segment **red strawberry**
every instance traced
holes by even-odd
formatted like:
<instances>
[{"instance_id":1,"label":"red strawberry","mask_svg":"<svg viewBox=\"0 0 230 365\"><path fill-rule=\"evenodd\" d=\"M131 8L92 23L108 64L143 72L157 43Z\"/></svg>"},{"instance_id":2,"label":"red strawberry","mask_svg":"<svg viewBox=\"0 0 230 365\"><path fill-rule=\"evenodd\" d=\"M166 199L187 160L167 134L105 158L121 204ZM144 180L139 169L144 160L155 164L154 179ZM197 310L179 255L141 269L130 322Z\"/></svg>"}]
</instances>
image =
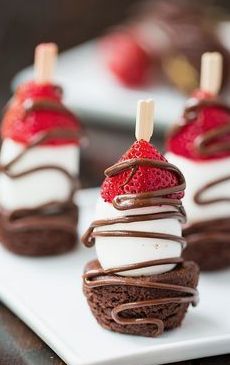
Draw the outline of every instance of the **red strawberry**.
<instances>
[{"instance_id":1,"label":"red strawberry","mask_svg":"<svg viewBox=\"0 0 230 365\"><path fill-rule=\"evenodd\" d=\"M121 83L125 85L130 87L139 86L146 82L148 78L150 71L151 63L149 55L146 52L137 42L133 35L126 33L116 33L106 36L101 43L106 65L108 68Z\"/></svg>"},{"instance_id":2,"label":"red strawberry","mask_svg":"<svg viewBox=\"0 0 230 365\"><path fill-rule=\"evenodd\" d=\"M111 177L106 177L102 185L101 194L102 198L107 202L111 202L116 196L121 194L149 192L155 191L163 188L176 186L179 183L176 174L167 170L153 167L140 166L135 174L129 182L123 185L132 171L128 170ZM125 154L121 158L119 161L124 161L135 158L146 158L161 161L167 161L151 144L143 140L135 142ZM174 197L182 198L184 193L175 193Z\"/></svg>"},{"instance_id":3,"label":"red strawberry","mask_svg":"<svg viewBox=\"0 0 230 365\"><path fill-rule=\"evenodd\" d=\"M33 81L29 81L29 82L23 84L18 87L16 91L15 96L19 102L23 102L27 99L39 99L43 98L61 102L62 96L62 92L61 88L55 85L48 83L43 84L38 84Z\"/></svg>"},{"instance_id":4,"label":"red strawberry","mask_svg":"<svg viewBox=\"0 0 230 365\"><path fill-rule=\"evenodd\" d=\"M167 142L167 150L171 151L178 155L188 158L196 160L206 160L228 156L230 155L229 151L225 151L212 156L204 156L197 150L196 145L196 141L199 136L203 136L207 132L230 123L230 116L228 111L224 107L215 105L209 105L201 108L196 119L179 128L177 131L170 136ZM222 137L219 137L219 140L230 141L230 135L226 135ZM214 143L214 141L210 143Z\"/></svg>"},{"instance_id":5,"label":"red strawberry","mask_svg":"<svg viewBox=\"0 0 230 365\"><path fill-rule=\"evenodd\" d=\"M71 114L50 110L39 110L30 112L25 116L24 102L28 100L34 101L43 99L55 102L61 104L61 99L62 93L59 87L49 84L37 84L33 82L29 82L19 87L3 118L1 133L3 138L10 138L18 142L26 144L30 143L31 139L38 133L46 130L50 130L58 128L68 128L74 130L80 130L80 122ZM64 138L54 138L43 143L47 145L60 145L70 143L76 143L76 139Z\"/></svg>"}]
</instances>

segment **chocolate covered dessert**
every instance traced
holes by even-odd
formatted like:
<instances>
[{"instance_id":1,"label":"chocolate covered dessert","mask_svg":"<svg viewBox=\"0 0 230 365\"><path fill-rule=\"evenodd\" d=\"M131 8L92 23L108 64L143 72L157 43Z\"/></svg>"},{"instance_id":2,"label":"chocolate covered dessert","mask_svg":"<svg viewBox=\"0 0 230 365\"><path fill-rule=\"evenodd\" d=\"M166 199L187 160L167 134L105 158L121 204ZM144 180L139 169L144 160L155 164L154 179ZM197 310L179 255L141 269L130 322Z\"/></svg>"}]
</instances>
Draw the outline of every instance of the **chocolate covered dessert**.
<instances>
[{"instance_id":1,"label":"chocolate covered dessert","mask_svg":"<svg viewBox=\"0 0 230 365\"><path fill-rule=\"evenodd\" d=\"M95 244L98 259L87 264L85 268L83 290L93 314L97 320L104 328L123 333L155 337L170 329L177 327L181 324L190 303L196 305L198 299L197 286L199 271L196 263L184 261L181 255L186 243L181 234L181 224L187 219L181 200L184 194L185 182L183 175L177 167L169 163L149 142L153 127L152 117L153 111L153 105L151 100L139 102L136 134L137 140L115 165L105 170L105 176L96 210L96 219L81 239L87 248Z\"/></svg>"},{"instance_id":2,"label":"chocolate covered dessert","mask_svg":"<svg viewBox=\"0 0 230 365\"><path fill-rule=\"evenodd\" d=\"M184 203L188 216L188 220L184 227L183 233L187 241L188 245L183 254L185 259L195 260L200 266L202 270L213 270L220 269L230 266L230 198L229 194L230 182L230 107L218 98L217 94L221 80L221 55L214 53L203 56L201 89L193 93L192 98L188 100L181 122L170 134L167 144L168 153L166 155L170 162L177 164L187 179L188 185Z\"/></svg>"},{"instance_id":3,"label":"chocolate covered dessert","mask_svg":"<svg viewBox=\"0 0 230 365\"><path fill-rule=\"evenodd\" d=\"M37 74L35 81L28 82L20 86L16 91L15 95L7 106L2 123L1 134L2 142L0 160L0 234L2 244L16 254L37 256L63 253L74 247L76 243L76 229L78 217L78 210L73 200L74 195L78 186L79 150L80 122L62 103L62 89L52 83L50 79L57 48L55 44L42 44L37 47L35 67Z\"/></svg>"}]
</instances>

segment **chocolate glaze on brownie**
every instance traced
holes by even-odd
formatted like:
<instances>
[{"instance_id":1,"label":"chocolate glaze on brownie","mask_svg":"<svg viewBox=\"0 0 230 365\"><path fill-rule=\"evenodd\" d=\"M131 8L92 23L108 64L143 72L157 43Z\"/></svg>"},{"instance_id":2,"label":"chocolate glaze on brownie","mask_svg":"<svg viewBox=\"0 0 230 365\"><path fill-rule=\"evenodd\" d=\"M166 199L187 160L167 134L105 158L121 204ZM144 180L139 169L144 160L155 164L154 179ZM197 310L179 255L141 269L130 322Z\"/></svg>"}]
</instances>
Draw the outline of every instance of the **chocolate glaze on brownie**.
<instances>
[{"instance_id":1,"label":"chocolate glaze on brownie","mask_svg":"<svg viewBox=\"0 0 230 365\"><path fill-rule=\"evenodd\" d=\"M199 273L198 266L192 262L179 263L175 269L164 274L134 277L123 277L113 273L104 273L98 261L96 260L86 264L83 289L92 312L100 325L107 329L122 333L154 337L159 335L165 330L172 329L180 325L186 313L188 307L191 302L195 305L198 299L198 295L196 289ZM87 278L89 274L95 275L96 272L100 274L95 276L88 282ZM149 265L154 264L149 261Z\"/></svg>"}]
</instances>

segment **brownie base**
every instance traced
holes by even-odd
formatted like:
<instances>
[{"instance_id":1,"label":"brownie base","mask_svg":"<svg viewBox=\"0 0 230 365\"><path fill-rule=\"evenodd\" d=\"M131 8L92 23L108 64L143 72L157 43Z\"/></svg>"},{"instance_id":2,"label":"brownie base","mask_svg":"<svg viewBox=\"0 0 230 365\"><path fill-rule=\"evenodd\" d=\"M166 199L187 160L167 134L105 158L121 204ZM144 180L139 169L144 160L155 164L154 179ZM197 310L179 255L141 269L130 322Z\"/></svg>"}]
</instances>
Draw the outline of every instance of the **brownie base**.
<instances>
[{"instance_id":1,"label":"brownie base","mask_svg":"<svg viewBox=\"0 0 230 365\"><path fill-rule=\"evenodd\" d=\"M230 266L230 234L229 237L229 242L214 241L204 240L196 242L188 240L190 238L185 236L187 242L187 246L183 252L183 258L186 260L191 260L196 262L199 266L202 271L212 271L224 269Z\"/></svg>"},{"instance_id":2,"label":"brownie base","mask_svg":"<svg viewBox=\"0 0 230 365\"><path fill-rule=\"evenodd\" d=\"M84 282L83 290L90 308L98 323L103 327L109 330L126 334L146 336L151 337L155 337L156 333L156 326L153 324L129 324L125 325L115 322L111 315L111 310L121 304L152 299L182 296L186 296L186 294L176 292L171 290L165 290L153 288L146 288L138 286L112 285L90 288ZM120 316L127 319L140 318L154 318L162 320L166 331L180 326L188 308L189 304L170 303L126 310L121 313ZM173 270L163 274L137 277L144 283L157 282L186 286L193 288L197 288L199 273L199 267L193 262L185 262L181 265L179 265ZM85 271L98 269L101 267L97 259L88 263L85 268ZM108 278L116 275L107 275Z\"/></svg>"},{"instance_id":3,"label":"brownie base","mask_svg":"<svg viewBox=\"0 0 230 365\"><path fill-rule=\"evenodd\" d=\"M61 228L61 224L59 228L43 228L42 221L43 218L45 222L46 217L42 218L40 223L38 228L30 228L25 226L22 230L13 230L7 229L5 222L4 216L0 214L0 236L1 244L10 251L14 253L19 255L32 256L44 256L57 255L65 253L71 250L76 246L77 240L77 232L73 231L68 231ZM66 214L66 219L73 220L77 227L78 215L78 209L77 206L75 210L68 214Z\"/></svg>"}]
</instances>

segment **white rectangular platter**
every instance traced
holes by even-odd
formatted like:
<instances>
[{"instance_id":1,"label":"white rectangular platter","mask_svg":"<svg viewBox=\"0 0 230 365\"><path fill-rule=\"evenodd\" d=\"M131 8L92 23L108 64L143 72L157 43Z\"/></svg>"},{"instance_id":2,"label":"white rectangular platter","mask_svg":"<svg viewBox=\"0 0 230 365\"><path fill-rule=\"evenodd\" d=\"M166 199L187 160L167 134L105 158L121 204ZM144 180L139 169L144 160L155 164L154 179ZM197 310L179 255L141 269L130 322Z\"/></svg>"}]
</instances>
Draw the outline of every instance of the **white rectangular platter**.
<instances>
[{"instance_id":1,"label":"white rectangular platter","mask_svg":"<svg viewBox=\"0 0 230 365\"><path fill-rule=\"evenodd\" d=\"M118 334L102 329L96 322L90 312L82 292L82 273L85 263L96 255L93 249L85 249L79 245L76 251L66 255L50 258L29 258L17 257L0 247L0 299L30 327L69 365L155 365L220 354L230 352L230 271L226 271L202 275L199 287L201 299L198 308L190 308L188 314L181 327L173 331L164 333L160 338L146 338ZM97 190L91 189L80 192L78 200L81 208L80 223L80 235L92 219Z\"/></svg>"}]
</instances>

